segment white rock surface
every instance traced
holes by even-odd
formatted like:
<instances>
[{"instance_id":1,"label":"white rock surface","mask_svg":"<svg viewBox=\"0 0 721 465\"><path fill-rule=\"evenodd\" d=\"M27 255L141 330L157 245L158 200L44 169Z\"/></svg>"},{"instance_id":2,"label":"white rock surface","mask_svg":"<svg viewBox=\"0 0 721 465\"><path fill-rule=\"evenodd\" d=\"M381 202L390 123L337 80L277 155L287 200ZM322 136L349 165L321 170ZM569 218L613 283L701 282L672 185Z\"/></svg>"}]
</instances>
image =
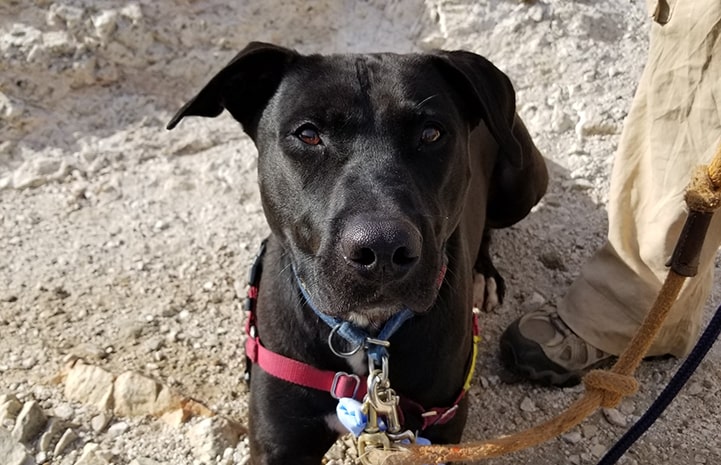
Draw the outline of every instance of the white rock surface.
<instances>
[{"instance_id":1,"label":"white rock surface","mask_svg":"<svg viewBox=\"0 0 721 465\"><path fill-rule=\"evenodd\" d=\"M114 384L114 409L116 414L123 416L160 415L165 412L181 407L182 398L166 386L162 385L151 379L136 372L125 372L117 377Z\"/></svg>"},{"instance_id":2,"label":"white rock surface","mask_svg":"<svg viewBox=\"0 0 721 465\"><path fill-rule=\"evenodd\" d=\"M27 451L24 446L16 441L9 432L2 428L0 428L0 456L4 464L9 465L34 465L35 463L34 459L28 455Z\"/></svg>"},{"instance_id":3,"label":"white rock surface","mask_svg":"<svg viewBox=\"0 0 721 465\"><path fill-rule=\"evenodd\" d=\"M21 443L27 443L41 433L47 422L46 416L36 401L29 401L24 403L22 408L18 414L15 422L15 426L12 432L12 437L17 441Z\"/></svg>"},{"instance_id":4,"label":"white rock surface","mask_svg":"<svg viewBox=\"0 0 721 465\"><path fill-rule=\"evenodd\" d=\"M226 449L235 447L237 445L239 438L238 430L226 420L220 417L214 417L201 420L190 429L188 433L188 439L195 455L202 463L214 463L216 457L221 456Z\"/></svg>"},{"instance_id":5,"label":"white rock surface","mask_svg":"<svg viewBox=\"0 0 721 465\"><path fill-rule=\"evenodd\" d=\"M23 406L17 398L11 394L7 394L0 396L0 426L4 425L5 423L14 424L16 418Z\"/></svg>"},{"instance_id":6,"label":"white rock surface","mask_svg":"<svg viewBox=\"0 0 721 465\"><path fill-rule=\"evenodd\" d=\"M145 458L139 458L132 461L131 461L129 465L162 465L161 463L151 459Z\"/></svg>"},{"instance_id":7,"label":"white rock surface","mask_svg":"<svg viewBox=\"0 0 721 465\"><path fill-rule=\"evenodd\" d=\"M77 434L72 428L67 428L63 433L56 445L53 451L53 456L58 456L64 453L71 444L79 438Z\"/></svg>"},{"instance_id":8,"label":"white rock surface","mask_svg":"<svg viewBox=\"0 0 721 465\"><path fill-rule=\"evenodd\" d=\"M526 397L521 401L520 405L520 409L525 412L536 412L538 409L534 401L528 397Z\"/></svg>"},{"instance_id":9,"label":"white rock surface","mask_svg":"<svg viewBox=\"0 0 721 465\"><path fill-rule=\"evenodd\" d=\"M85 364L81 362L77 362L70 370L65 381L65 395L69 400L73 400L93 405L102 410L106 410L112 408L112 400L114 375L99 367Z\"/></svg>"},{"instance_id":10,"label":"white rock surface","mask_svg":"<svg viewBox=\"0 0 721 465\"><path fill-rule=\"evenodd\" d=\"M101 413L91 418L91 428L97 433L103 432L107 426L111 419L111 417L105 413Z\"/></svg>"},{"instance_id":11,"label":"white rock surface","mask_svg":"<svg viewBox=\"0 0 721 465\"><path fill-rule=\"evenodd\" d=\"M614 408L602 408L603 415L610 424L624 428L629 424L625 416L618 410Z\"/></svg>"},{"instance_id":12,"label":"white rock surface","mask_svg":"<svg viewBox=\"0 0 721 465\"><path fill-rule=\"evenodd\" d=\"M82 454L79 460L74 465L108 465L112 464L112 454L106 451L101 449L99 445L94 443L88 443L83 448Z\"/></svg>"},{"instance_id":13,"label":"white rock surface","mask_svg":"<svg viewBox=\"0 0 721 465\"><path fill-rule=\"evenodd\" d=\"M48 453L54 450L54 445L57 445L58 440L61 439L60 435L65 429L64 423L55 419L51 418L45 430L40 437L37 446L40 452Z\"/></svg>"},{"instance_id":14,"label":"white rock surface","mask_svg":"<svg viewBox=\"0 0 721 465\"><path fill-rule=\"evenodd\" d=\"M124 422L119 422L112 425L108 428L107 433L110 437L117 437L123 435L130 427L128 423Z\"/></svg>"},{"instance_id":15,"label":"white rock surface","mask_svg":"<svg viewBox=\"0 0 721 465\"><path fill-rule=\"evenodd\" d=\"M189 120L173 132L163 130L169 116L249 40L267 40L308 52L415 51L436 47L468 49L484 54L509 75L517 90L518 109L552 171L548 195L526 220L495 235L492 252L509 289L503 307L484 315L477 371L482 389L472 390L466 440L486 438L518 430L568 404L580 391L535 388L508 381L497 360L499 334L521 311L558 302L583 264L605 238L607 194L612 157L645 59L649 21L642 1L598 0L592 2L489 0L259 1L40 0L0 2L0 248L0 392L14 394L25 403L34 399L48 416L64 404L74 409L69 425L49 422L21 459L34 461L42 451L54 465L76 465L92 461L126 464L145 459L161 464L198 465L185 422L190 414L178 408L167 413L166 422L149 417L115 417L129 428L113 438L95 417L113 412L113 373L135 372L199 400L227 417L248 424L248 394L240 379L243 372L242 298L246 271L259 241L267 232L257 191L256 156L252 143L229 117ZM664 417L634 448L632 463L721 463L718 438L721 434L719 347L702 367L704 388L682 393ZM497 465L595 463L594 454L617 438L620 429L597 414L575 435L494 461ZM640 415L678 364L668 360L643 363L638 375L644 387L620 412L630 421ZM222 464L246 464L249 458L246 435L236 445L212 448ZM50 382L71 353L98 366L71 371L62 385ZM331 460L336 465L352 464L355 446L341 440ZM69 443L59 458L52 454L60 435L70 427L81 439ZM15 419L6 414L0 433L14 429ZM540 412L526 412L519 407L527 397ZM721 285L715 284L711 301L721 301ZM99 445L84 454L85 443Z\"/></svg>"}]
</instances>

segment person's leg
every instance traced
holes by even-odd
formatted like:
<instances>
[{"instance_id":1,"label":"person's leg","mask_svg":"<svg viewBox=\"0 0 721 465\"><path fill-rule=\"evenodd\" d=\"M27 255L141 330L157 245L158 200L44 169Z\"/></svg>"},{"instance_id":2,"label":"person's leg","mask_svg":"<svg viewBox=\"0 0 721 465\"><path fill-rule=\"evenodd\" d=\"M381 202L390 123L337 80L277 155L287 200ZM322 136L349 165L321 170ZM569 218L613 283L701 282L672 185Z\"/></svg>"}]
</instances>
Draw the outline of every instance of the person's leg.
<instances>
[{"instance_id":1,"label":"person's leg","mask_svg":"<svg viewBox=\"0 0 721 465\"><path fill-rule=\"evenodd\" d=\"M653 22L648 61L626 122L614 163L609 200L609 223L608 242L591 258L558 306L558 312L528 314L514 322L502 337L501 354L506 365L530 378L553 384L575 383L584 370L598 361L623 350L655 299L667 272L666 265L686 217L684 193L696 166L709 161L721 139L721 4L716 0L700 0L692 2L659 2L658 14L665 23ZM721 216L717 215L712 222L701 257L698 276L688 281L649 354L682 356L688 353L697 337L705 301L710 291L715 253L721 243Z\"/></svg>"}]
</instances>

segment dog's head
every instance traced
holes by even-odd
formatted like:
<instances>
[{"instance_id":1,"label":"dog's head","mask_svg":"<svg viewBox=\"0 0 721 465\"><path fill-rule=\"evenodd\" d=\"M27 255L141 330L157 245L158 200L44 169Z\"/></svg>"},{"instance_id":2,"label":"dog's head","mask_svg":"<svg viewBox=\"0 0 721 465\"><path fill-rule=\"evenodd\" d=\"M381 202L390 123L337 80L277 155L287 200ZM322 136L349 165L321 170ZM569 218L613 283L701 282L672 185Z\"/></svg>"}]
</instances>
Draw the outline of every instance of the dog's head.
<instances>
[{"instance_id":1,"label":"dog's head","mask_svg":"<svg viewBox=\"0 0 721 465\"><path fill-rule=\"evenodd\" d=\"M288 49L264 43L250 43L172 118L167 128L172 129L184 116L217 116L226 108L257 145L259 178L263 207L271 229L284 245L296 271L319 310L329 314L378 325L403 306L422 313L434 303L445 260L445 245L461 220L471 174L471 157L486 157L482 165L502 177L523 170L524 160L533 146L523 126L516 123L515 96L509 79L483 57L467 52L397 55L393 54L304 56ZM489 219L489 225L515 222L525 215L538 198L514 208L494 207L493 200L480 198L467 203L498 217ZM496 154L471 154L470 134L483 121L500 147Z\"/></svg>"}]
</instances>

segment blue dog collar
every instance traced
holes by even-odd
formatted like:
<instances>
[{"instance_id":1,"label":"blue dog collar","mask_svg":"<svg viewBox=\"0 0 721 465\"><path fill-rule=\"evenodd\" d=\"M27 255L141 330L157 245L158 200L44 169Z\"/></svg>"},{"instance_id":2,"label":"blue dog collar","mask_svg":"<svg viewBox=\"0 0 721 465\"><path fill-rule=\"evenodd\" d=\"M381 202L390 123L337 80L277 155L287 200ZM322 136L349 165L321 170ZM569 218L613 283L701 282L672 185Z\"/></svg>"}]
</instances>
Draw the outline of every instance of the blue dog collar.
<instances>
[{"instance_id":1,"label":"blue dog collar","mask_svg":"<svg viewBox=\"0 0 721 465\"><path fill-rule=\"evenodd\" d=\"M367 348L369 357L379 366L383 358L388 356L387 348L389 344L388 340L404 323L416 314L407 307L396 313L386 322L377 336L373 337L364 329L346 320L323 313L315 306L303 282L293 266L293 273L301 293L307 304L317 316L332 329L328 339L328 344L332 352L341 357L350 357L362 349ZM352 349L347 352L338 351L333 345L332 338L336 334L351 344Z\"/></svg>"}]
</instances>

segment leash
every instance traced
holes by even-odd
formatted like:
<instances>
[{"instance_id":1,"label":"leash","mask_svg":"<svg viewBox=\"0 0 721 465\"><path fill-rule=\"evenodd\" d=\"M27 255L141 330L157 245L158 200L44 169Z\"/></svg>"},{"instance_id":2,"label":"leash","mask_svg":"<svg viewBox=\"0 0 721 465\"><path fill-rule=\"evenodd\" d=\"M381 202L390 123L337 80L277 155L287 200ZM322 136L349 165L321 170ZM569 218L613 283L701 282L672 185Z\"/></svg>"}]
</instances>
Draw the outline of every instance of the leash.
<instances>
[{"instance_id":1,"label":"leash","mask_svg":"<svg viewBox=\"0 0 721 465\"><path fill-rule=\"evenodd\" d=\"M719 306L692 351L659 396L644 414L619 440L604 456L596 465L614 465L624 454L655 422L671 403L685 385L714 344L721 332L721 306Z\"/></svg>"},{"instance_id":2,"label":"leash","mask_svg":"<svg viewBox=\"0 0 721 465\"><path fill-rule=\"evenodd\" d=\"M689 209L689 214L670 261L670 269L657 298L638 330L611 370L592 370L583 379L586 390L584 395L558 416L527 430L493 439L459 445L409 446L401 451L370 450L370 463L386 465L419 465L455 461L462 462L496 457L537 445L562 434L580 423L600 407L612 408L618 405L624 397L634 394L638 388L638 383L633 375L659 331L679 293L686 278L695 276L704 239L714 211L721 206L721 144L709 166L701 166L697 169L686 193L685 199Z\"/></svg>"}]
</instances>

